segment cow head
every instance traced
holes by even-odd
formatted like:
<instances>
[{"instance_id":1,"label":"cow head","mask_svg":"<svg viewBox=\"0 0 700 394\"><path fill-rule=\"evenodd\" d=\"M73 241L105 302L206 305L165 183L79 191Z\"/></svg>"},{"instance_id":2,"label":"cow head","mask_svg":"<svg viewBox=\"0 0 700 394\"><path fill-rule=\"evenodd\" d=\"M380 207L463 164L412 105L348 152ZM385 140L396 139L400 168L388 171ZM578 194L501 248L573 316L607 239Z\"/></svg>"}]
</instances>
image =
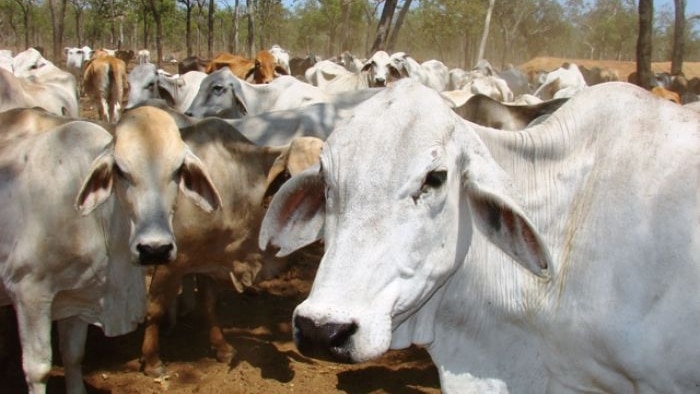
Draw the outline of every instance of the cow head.
<instances>
[{"instance_id":1,"label":"cow head","mask_svg":"<svg viewBox=\"0 0 700 394\"><path fill-rule=\"evenodd\" d=\"M236 78L228 67L225 67L213 72L203 79L198 92L185 114L189 116L196 117L217 116L225 118L240 118L247 115L248 111L241 93L240 85L242 82Z\"/></svg>"},{"instance_id":2,"label":"cow head","mask_svg":"<svg viewBox=\"0 0 700 394\"><path fill-rule=\"evenodd\" d=\"M254 65L247 73L244 78L247 82L249 79L252 83L259 84L266 84L271 82L272 80L280 75L289 75L286 69L277 63L276 59L268 50L262 50L257 53L254 61Z\"/></svg>"},{"instance_id":3,"label":"cow head","mask_svg":"<svg viewBox=\"0 0 700 394\"><path fill-rule=\"evenodd\" d=\"M385 87L388 83L400 78L402 78L397 68L391 64L389 55L384 51L378 51L373 54L373 56L365 62L361 70L363 72L367 73L369 87Z\"/></svg>"},{"instance_id":4,"label":"cow head","mask_svg":"<svg viewBox=\"0 0 700 394\"><path fill-rule=\"evenodd\" d=\"M128 75L129 92L128 97L128 101L125 109L130 109L150 99L161 97L159 91L158 84L159 75L155 65L147 63L136 65Z\"/></svg>"},{"instance_id":5,"label":"cow head","mask_svg":"<svg viewBox=\"0 0 700 394\"><path fill-rule=\"evenodd\" d=\"M325 251L309 297L295 309L293 318L295 342L302 353L315 357L345 362L361 362L379 356L391 346L393 330L416 313L464 262L475 228L534 275L546 276L550 257L538 233L510 196L507 179L473 129L455 115L436 92L409 79L398 82L357 107L352 118L333 132L323 148L320 165L306 171L285 183L274 197L263 221L259 244L263 249L269 244L280 248L279 254L284 255L321 238L325 241Z\"/></svg>"},{"instance_id":6,"label":"cow head","mask_svg":"<svg viewBox=\"0 0 700 394\"><path fill-rule=\"evenodd\" d=\"M221 207L221 198L201 162L190 150L180 137L179 130L170 116L163 111L152 107L140 107L126 113L117 125L113 142L93 163L76 199L76 208L86 216L114 194L129 220L130 232L129 246L133 260L142 264L159 264L173 261L177 252L172 227L172 221L178 190L190 199L205 212L211 212Z\"/></svg>"}]
</instances>

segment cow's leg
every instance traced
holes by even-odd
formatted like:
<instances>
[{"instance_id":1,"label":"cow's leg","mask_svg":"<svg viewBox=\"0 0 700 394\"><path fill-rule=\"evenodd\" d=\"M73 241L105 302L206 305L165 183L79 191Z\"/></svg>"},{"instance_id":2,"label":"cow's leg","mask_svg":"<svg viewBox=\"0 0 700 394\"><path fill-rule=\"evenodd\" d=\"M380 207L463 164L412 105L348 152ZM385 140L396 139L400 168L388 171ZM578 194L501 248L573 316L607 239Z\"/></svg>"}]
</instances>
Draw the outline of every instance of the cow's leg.
<instances>
[{"instance_id":1,"label":"cow's leg","mask_svg":"<svg viewBox=\"0 0 700 394\"><path fill-rule=\"evenodd\" d=\"M149 297L141 360L143 372L147 375L157 377L165 375L167 371L159 357L159 327L170 306L177 295L178 290L182 281L182 277L173 273L165 266L158 266L153 275L149 290Z\"/></svg>"},{"instance_id":2,"label":"cow's leg","mask_svg":"<svg viewBox=\"0 0 700 394\"><path fill-rule=\"evenodd\" d=\"M25 286L20 286L27 289L19 289L18 294L26 294L31 295L25 299L21 296L17 298L15 305L22 352L22 364L29 393L36 394L44 394L51 369L52 363L51 332L51 304L54 297L50 294L37 294L37 290L43 285L39 283L32 283Z\"/></svg>"},{"instance_id":3,"label":"cow's leg","mask_svg":"<svg viewBox=\"0 0 700 394\"><path fill-rule=\"evenodd\" d=\"M88 324L76 317L58 320L59 340L59 346L64 367L65 375L66 393L86 393L85 387L83 382L82 367Z\"/></svg>"},{"instance_id":4,"label":"cow's leg","mask_svg":"<svg viewBox=\"0 0 700 394\"><path fill-rule=\"evenodd\" d=\"M211 346L216 353L216 357L219 362L229 363L234 355L234 349L226 340L220 326L216 312L217 290L215 281L211 278L204 275L200 275L201 280L199 284L199 293L203 299L204 311L209 330L209 338Z\"/></svg>"},{"instance_id":5,"label":"cow's leg","mask_svg":"<svg viewBox=\"0 0 700 394\"><path fill-rule=\"evenodd\" d=\"M99 115L101 120L108 122L110 122L111 121L110 116L109 105L106 99L107 98L101 97L100 100L100 110L99 108L100 113Z\"/></svg>"}]
</instances>

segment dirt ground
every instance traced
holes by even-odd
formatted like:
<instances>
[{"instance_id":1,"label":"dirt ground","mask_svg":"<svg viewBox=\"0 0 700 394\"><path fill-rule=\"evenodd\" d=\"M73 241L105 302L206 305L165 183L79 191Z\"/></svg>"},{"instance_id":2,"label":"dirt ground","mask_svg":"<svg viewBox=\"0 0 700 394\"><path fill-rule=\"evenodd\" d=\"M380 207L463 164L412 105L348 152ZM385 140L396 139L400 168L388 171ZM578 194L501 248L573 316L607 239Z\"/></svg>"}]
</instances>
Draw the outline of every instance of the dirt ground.
<instances>
[{"instance_id":1,"label":"dirt ground","mask_svg":"<svg viewBox=\"0 0 700 394\"><path fill-rule=\"evenodd\" d=\"M565 62L573 63L587 67L593 67L608 68L617 70L622 81L626 81L629 74L636 70L636 63L629 61L590 60L584 59L568 59L552 57L538 57L518 66L518 68L525 72L542 70L549 71L556 69ZM696 62L684 62L683 67L683 72L687 79L696 77L700 77L700 63ZM653 72L670 72L671 62L656 62L651 64Z\"/></svg>"},{"instance_id":2,"label":"dirt ground","mask_svg":"<svg viewBox=\"0 0 700 394\"><path fill-rule=\"evenodd\" d=\"M356 393L439 393L439 383L436 371L425 351L416 348L390 352L380 359L366 364L356 365L335 364L306 358L297 352L291 339L290 327L292 311L303 299L309 288L310 280L287 275L287 277L266 282L259 290L238 294L232 288L223 290L219 302L219 313L226 337L237 351L231 364L218 363L209 350L207 329L197 313L181 319L169 333L161 335L161 354L170 374L168 379L158 380L145 376L139 369L140 347L143 333L142 329L124 336L109 338L104 336L99 329L90 326L84 363L85 382L89 393L126 393L143 394L168 393ZM26 393L17 353L11 352L16 356L0 367L0 393ZM50 394L65 393L62 367L55 366L47 388Z\"/></svg>"}]
</instances>

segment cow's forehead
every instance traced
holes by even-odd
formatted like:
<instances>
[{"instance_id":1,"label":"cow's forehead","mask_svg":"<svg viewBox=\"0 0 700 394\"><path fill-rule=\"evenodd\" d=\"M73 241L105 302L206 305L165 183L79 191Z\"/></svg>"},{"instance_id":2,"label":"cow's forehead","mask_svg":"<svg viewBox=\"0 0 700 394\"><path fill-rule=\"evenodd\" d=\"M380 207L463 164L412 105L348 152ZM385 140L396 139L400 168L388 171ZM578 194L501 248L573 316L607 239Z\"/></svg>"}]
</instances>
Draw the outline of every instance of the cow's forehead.
<instances>
[{"instance_id":1,"label":"cow's forehead","mask_svg":"<svg viewBox=\"0 0 700 394\"><path fill-rule=\"evenodd\" d=\"M184 143L181 138L177 126L172 118L164 111L151 107L141 107L127 112L115 129L115 154L119 159L128 164L156 158L162 164L166 165L180 162L184 154Z\"/></svg>"},{"instance_id":2,"label":"cow's forehead","mask_svg":"<svg viewBox=\"0 0 700 394\"><path fill-rule=\"evenodd\" d=\"M407 79L398 82L359 106L350 120L332 133L323 152L323 164L339 177L361 177L371 174L373 178L393 179L399 182L399 177L405 177L407 172L420 168L424 168L445 152L445 145L455 127L455 115L436 92L413 81Z\"/></svg>"}]
</instances>

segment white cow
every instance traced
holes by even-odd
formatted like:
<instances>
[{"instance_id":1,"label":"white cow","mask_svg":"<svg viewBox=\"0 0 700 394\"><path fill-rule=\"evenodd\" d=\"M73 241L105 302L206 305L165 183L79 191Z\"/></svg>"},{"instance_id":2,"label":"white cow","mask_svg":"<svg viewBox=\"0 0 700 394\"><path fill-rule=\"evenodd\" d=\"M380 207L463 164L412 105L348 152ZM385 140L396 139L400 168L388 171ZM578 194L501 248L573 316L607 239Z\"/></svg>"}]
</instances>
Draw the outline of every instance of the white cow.
<instances>
[{"instance_id":1,"label":"white cow","mask_svg":"<svg viewBox=\"0 0 700 394\"><path fill-rule=\"evenodd\" d=\"M276 64L283 68L286 72L287 75L291 75L290 64L289 66L290 57L288 51L280 47L279 45L275 44L268 50L276 60Z\"/></svg>"},{"instance_id":2,"label":"white cow","mask_svg":"<svg viewBox=\"0 0 700 394\"><path fill-rule=\"evenodd\" d=\"M0 52L0 68L1 68L7 71L12 72L13 70L13 64L12 66L13 58L13 54L11 50L1 49Z\"/></svg>"},{"instance_id":3,"label":"white cow","mask_svg":"<svg viewBox=\"0 0 700 394\"><path fill-rule=\"evenodd\" d=\"M546 74L541 84L533 94L535 96L545 100L553 98L563 98L572 97L585 88L587 84L583 75L577 65L572 63L565 63L560 67Z\"/></svg>"},{"instance_id":4,"label":"white cow","mask_svg":"<svg viewBox=\"0 0 700 394\"><path fill-rule=\"evenodd\" d=\"M85 46L81 48L73 47L65 47L64 51L66 58L66 67L70 70L77 70L77 75L81 75L82 69L84 63L91 59L92 50L89 46Z\"/></svg>"},{"instance_id":5,"label":"white cow","mask_svg":"<svg viewBox=\"0 0 700 394\"><path fill-rule=\"evenodd\" d=\"M181 75L172 75L157 69L155 65L151 63L138 64L128 75L129 93L126 109L132 108L150 99L158 98L162 98L178 111L183 113L188 109L198 92L201 82L208 75L198 71L191 71Z\"/></svg>"},{"instance_id":6,"label":"white cow","mask_svg":"<svg viewBox=\"0 0 700 394\"><path fill-rule=\"evenodd\" d=\"M355 72L349 71L345 66L326 60L317 63L306 72L306 79L313 85L321 87L325 91L332 93L337 93L373 87L384 87L389 83L401 78L399 71L392 65L388 54L381 50L374 53L361 67L359 71Z\"/></svg>"},{"instance_id":7,"label":"white cow","mask_svg":"<svg viewBox=\"0 0 700 394\"><path fill-rule=\"evenodd\" d=\"M17 77L3 68L0 68L0 111L4 111L15 108L22 108L41 107L52 113L59 115L68 115L72 117L78 117L77 98L75 92L71 95L69 90L58 84L34 82L34 79L29 79Z\"/></svg>"},{"instance_id":8,"label":"white cow","mask_svg":"<svg viewBox=\"0 0 700 394\"><path fill-rule=\"evenodd\" d=\"M197 117L214 116L229 118L239 118L244 116L257 115L265 112L285 110L295 110L314 103L333 103L339 111L352 108L369 97L377 93L378 89L365 89L335 94L330 93L290 76L280 76L268 84L260 85L252 84L235 77L228 68L222 68L208 75L201 83L199 91L185 115Z\"/></svg>"},{"instance_id":9,"label":"white cow","mask_svg":"<svg viewBox=\"0 0 700 394\"><path fill-rule=\"evenodd\" d=\"M43 94L32 97L32 100L41 102L43 103L38 105L53 112L53 108L60 106L61 112L55 112L58 114L65 114L74 117L79 117L79 105L77 93L77 82L75 77L70 73L62 70L46 59L35 48L30 48L18 54L13 58L13 74L17 77L27 81L29 85L39 85L44 92Z\"/></svg>"},{"instance_id":10,"label":"white cow","mask_svg":"<svg viewBox=\"0 0 700 394\"><path fill-rule=\"evenodd\" d=\"M95 123L73 121L46 131L33 129L25 133L13 132L11 137L0 136L0 178L0 223L0 305L13 305L16 310L22 350L23 367L30 393L43 393L52 362L50 334L52 319L58 322L60 348L65 369L66 391L70 393L84 393L81 366L88 323L100 325L107 336L121 335L134 330L146 313L144 277L141 266L166 263L174 260L177 254L173 231L172 216L179 190L204 211L211 212L221 205L220 197L199 160L182 141L177 127L166 113L146 107L131 112L117 125L113 136Z\"/></svg>"},{"instance_id":11,"label":"white cow","mask_svg":"<svg viewBox=\"0 0 700 394\"><path fill-rule=\"evenodd\" d=\"M137 52L138 65L139 64L143 64L150 63L150 51L146 49L142 49Z\"/></svg>"},{"instance_id":12,"label":"white cow","mask_svg":"<svg viewBox=\"0 0 700 394\"><path fill-rule=\"evenodd\" d=\"M419 64L415 59L403 52L395 52L390 57L390 64L404 77L408 77L416 80L427 86L432 88L440 92L446 90L449 85L449 72L447 67L441 61L435 60L429 60Z\"/></svg>"},{"instance_id":13,"label":"white cow","mask_svg":"<svg viewBox=\"0 0 700 394\"><path fill-rule=\"evenodd\" d=\"M336 128L323 147L320 165L289 180L274 197L261 229L260 246L275 245L282 255L323 237L326 250L308 298L294 310L294 339L302 354L338 361L360 362L375 358L391 348L404 348L414 343L426 347L437 367L444 393L529 392L695 393L700 384L700 343L696 338L700 319L700 222L698 183L700 176L700 115L624 83L599 84L581 92L540 125L512 133L482 127L460 120L436 93L411 81L401 81L365 102L345 124Z\"/></svg>"}]
</instances>

